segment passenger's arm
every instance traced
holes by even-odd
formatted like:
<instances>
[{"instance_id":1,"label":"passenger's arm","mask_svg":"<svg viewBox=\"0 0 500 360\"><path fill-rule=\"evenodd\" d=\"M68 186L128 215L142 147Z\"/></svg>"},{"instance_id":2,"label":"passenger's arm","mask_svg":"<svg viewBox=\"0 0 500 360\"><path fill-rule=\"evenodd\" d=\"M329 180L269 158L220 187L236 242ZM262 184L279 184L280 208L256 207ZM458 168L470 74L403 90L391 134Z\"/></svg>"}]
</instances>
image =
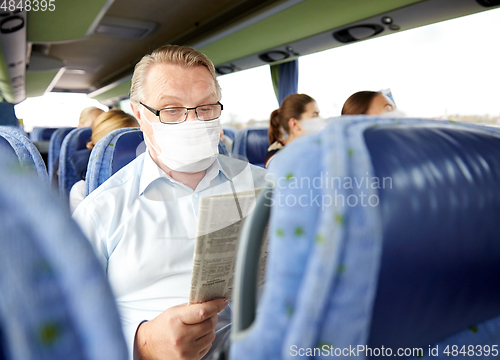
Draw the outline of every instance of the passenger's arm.
<instances>
[{"instance_id":1,"label":"passenger's arm","mask_svg":"<svg viewBox=\"0 0 500 360\"><path fill-rule=\"evenodd\" d=\"M200 304L189 305L185 304L170 308L166 310L153 320L140 324L136 332L135 345L135 359L146 360L167 359L186 360L197 360L202 358L209 350L215 338L215 328L218 318L217 314L227 306L227 301L224 299L217 299Z\"/></svg>"},{"instance_id":2,"label":"passenger's arm","mask_svg":"<svg viewBox=\"0 0 500 360\"><path fill-rule=\"evenodd\" d=\"M107 269L108 254L107 247L105 242L100 235L98 227L98 223L95 218L92 214L87 208L79 206L72 215L73 219L77 222L81 229L84 234L91 244L96 254L104 269Z\"/></svg>"},{"instance_id":3,"label":"passenger's arm","mask_svg":"<svg viewBox=\"0 0 500 360\"><path fill-rule=\"evenodd\" d=\"M70 210L72 214L80 203L84 200L85 196L85 182L84 180L80 180L71 187L70 194Z\"/></svg>"}]
</instances>

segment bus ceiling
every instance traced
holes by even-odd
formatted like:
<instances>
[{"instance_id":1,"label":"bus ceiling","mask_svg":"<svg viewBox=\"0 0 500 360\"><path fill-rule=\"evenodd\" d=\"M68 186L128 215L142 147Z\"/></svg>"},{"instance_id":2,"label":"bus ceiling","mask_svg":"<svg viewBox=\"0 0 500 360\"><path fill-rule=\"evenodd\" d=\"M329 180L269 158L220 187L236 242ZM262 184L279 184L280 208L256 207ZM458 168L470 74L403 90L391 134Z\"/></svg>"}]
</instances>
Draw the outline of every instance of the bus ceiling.
<instances>
[{"instance_id":1,"label":"bus ceiling","mask_svg":"<svg viewBox=\"0 0 500 360\"><path fill-rule=\"evenodd\" d=\"M44 0L31 3L30 8L21 8L21 0L13 7L6 1L0 8L0 92L4 102L18 103L28 97L38 96L50 91L87 93L91 97L110 104L127 96L134 65L146 53L168 43L190 45L205 53L214 63L220 75L242 70L269 63L285 62L304 55L383 35L474 13L500 6L500 0L346 0L342 1L320 0L186 0L182 1L132 0L102 0L68 1Z\"/></svg>"}]
</instances>

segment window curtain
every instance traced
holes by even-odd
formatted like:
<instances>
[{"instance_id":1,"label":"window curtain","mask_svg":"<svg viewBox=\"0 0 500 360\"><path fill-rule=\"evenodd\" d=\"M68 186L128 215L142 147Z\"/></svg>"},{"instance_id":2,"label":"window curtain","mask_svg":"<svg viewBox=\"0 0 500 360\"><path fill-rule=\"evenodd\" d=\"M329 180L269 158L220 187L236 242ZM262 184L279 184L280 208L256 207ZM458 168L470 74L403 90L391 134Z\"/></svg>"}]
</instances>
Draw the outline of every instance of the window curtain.
<instances>
[{"instance_id":1,"label":"window curtain","mask_svg":"<svg viewBox=\"0 0 500 360\"><path fill-rule=\"evenodd\" d=\"M276 97L280 106L284 98L291 94L297 93L298 89L298 59L288 62L274 65L270 65L271 75L274 89Z\"/></svg>"}]
</instances>

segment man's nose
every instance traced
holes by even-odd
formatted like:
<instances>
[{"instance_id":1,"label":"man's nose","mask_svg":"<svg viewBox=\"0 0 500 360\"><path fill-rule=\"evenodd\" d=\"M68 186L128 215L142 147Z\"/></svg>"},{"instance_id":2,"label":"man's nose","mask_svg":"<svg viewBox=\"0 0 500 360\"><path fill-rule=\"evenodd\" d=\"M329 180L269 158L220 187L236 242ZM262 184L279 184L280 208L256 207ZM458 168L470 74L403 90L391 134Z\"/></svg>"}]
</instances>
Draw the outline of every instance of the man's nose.
<instances>
[{"instance_id":1,"label":"man's nose","mask_svg":"<svg viewBox=\"0 0 500 360\"><path fill-rule=\"evenodd\" d=\"M198 120L197 119L197 118L196 114L195 109L191 109L187 110L188 114L187 113L186 121Z\"/></svg>"}]
</instances>

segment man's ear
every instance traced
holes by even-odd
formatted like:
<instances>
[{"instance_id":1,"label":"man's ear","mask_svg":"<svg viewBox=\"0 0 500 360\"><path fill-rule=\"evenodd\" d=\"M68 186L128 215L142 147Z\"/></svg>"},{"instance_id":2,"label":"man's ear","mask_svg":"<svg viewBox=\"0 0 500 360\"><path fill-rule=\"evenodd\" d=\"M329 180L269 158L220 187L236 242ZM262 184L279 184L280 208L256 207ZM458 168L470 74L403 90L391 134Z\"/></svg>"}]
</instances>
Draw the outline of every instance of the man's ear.
<instances>
[{"instance_id":1,"label":"man's ear","mask_svg":"<svg viewBox=\"0 0 500 360\"><path fill-rule=\"evenodd\" d=\"M139 125L140 125L140 129L143 130L142 128L142 124L141 111L139 111L139 106L142 106L138 104L133 103L135 102L130 102L130 106L134 115L138 121Z\"/></svg>"}]
</instances>

